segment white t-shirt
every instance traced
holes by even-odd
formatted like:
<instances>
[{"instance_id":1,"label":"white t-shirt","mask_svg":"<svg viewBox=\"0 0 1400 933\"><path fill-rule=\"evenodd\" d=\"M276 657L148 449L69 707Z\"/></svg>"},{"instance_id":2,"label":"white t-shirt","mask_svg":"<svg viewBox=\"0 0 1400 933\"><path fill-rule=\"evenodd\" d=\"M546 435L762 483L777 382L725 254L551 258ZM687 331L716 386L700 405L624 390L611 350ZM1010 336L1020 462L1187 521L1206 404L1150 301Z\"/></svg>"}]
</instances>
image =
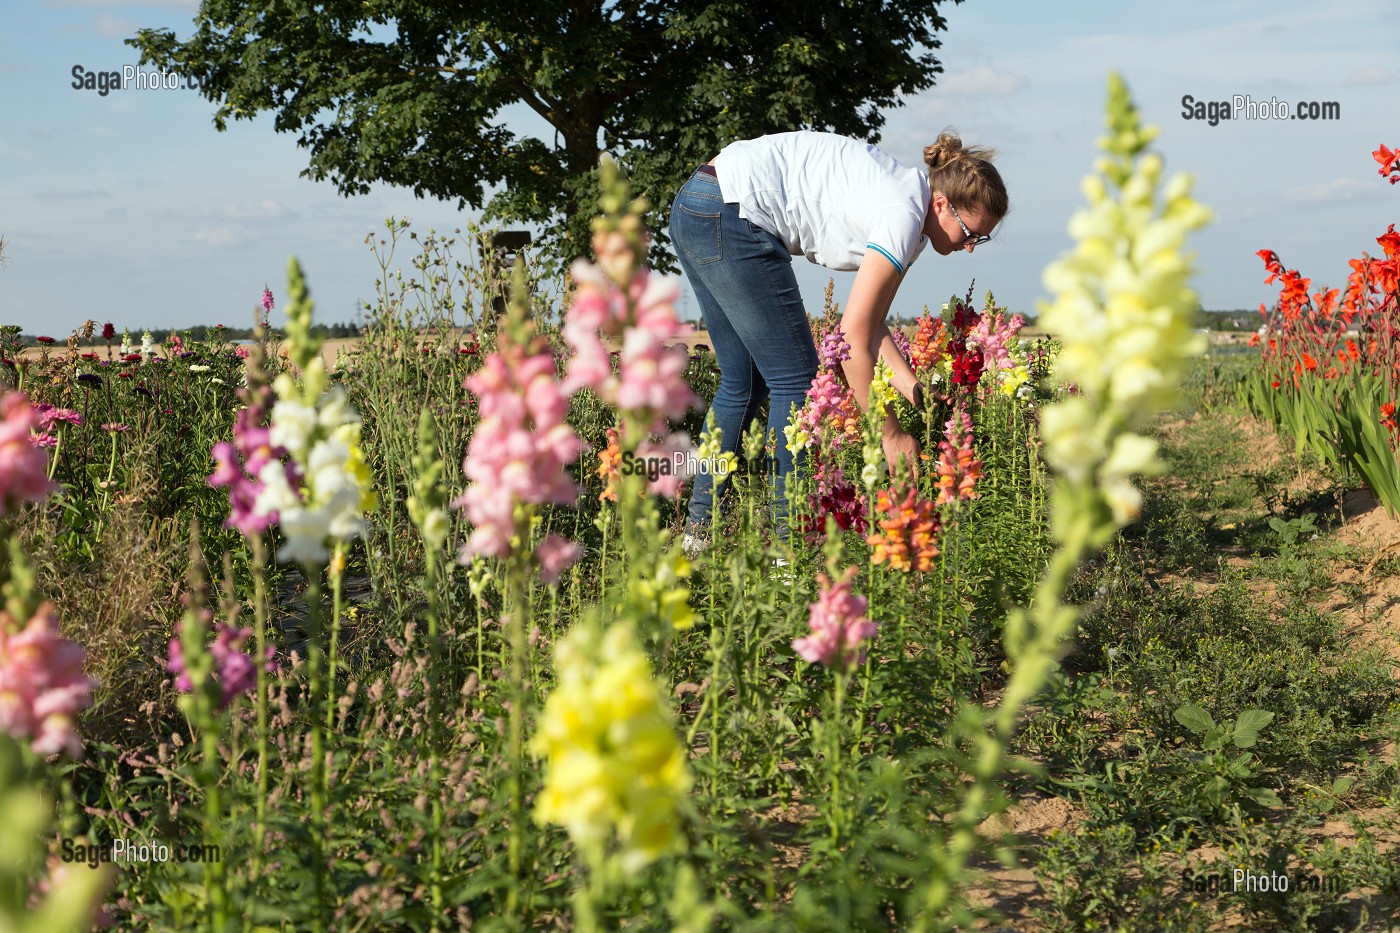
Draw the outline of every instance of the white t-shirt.
<instances>
[{"instance_id":1,"label":"white t-shirt","mask_svg":"<svg viewBox=\"0 0 1400 933\"><path fill-rule=\"evenodd\" d=\"M925 172L905 167L871 144L833 134L799 130L735 142L724 148L715 159L716 174L724 201L737 204L740 216L781 239L792 255L804 255L813 262L835 270L856 270L868 249L878 250L903 274L928 242L922 234L931 194Z\"/></svg>"}]
</instances>

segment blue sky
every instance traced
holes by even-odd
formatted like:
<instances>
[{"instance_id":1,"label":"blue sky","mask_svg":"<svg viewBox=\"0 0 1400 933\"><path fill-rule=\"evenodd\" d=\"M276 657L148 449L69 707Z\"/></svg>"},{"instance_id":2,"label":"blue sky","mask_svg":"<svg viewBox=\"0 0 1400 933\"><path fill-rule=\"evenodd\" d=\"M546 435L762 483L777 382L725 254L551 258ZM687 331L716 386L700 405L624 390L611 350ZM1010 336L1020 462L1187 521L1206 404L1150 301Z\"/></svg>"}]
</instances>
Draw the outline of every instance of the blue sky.
<instances>
[{"instance_id":1,"label":"blue sky","mask_svg":"<svg viewBox=\"0 0 1400 933\"><path fill-rule=\"evenodd\" d=\"M922 255L900 289L894 311L907 315L966 290L971 278L1014 310L1033 311L1044 295L1040 270L1069 246L1065 222L1081 201L1079 182L1092 166L1109 70L1121 70L1147 120L1158 125L1168 169L1196 175L1198 197L1216 211L1216 222L1192 241L1199 255L1196 287L1207 309L1252 308L1272 298L1254 251L1268 246L1317 282L1344 282L1347 259L1375 246L1374 238L1400 216L1400 190L1383 183L1369 154L1380 143L1400 145L1400 25L1384 0L1328 5L1290 1L1220 0L1112 8L1096 3L970 0L942 7L949 24L940 55L946 69L938 85L890 111L881 146L904 163L918 166L921 149L944 127L955 127L967 141L996 146L1014 206L996 240L971 255ZM354 320L380 272L364 241L390 215L410 217L416 230L451 230L477 214L386 186L351 200L298 175L308 161L291 136L275 133L270 115L214 131L211 105L191 90L121 91L104 96L71 88L74 64L93 72L137 65L138 55L121 41L141 26L166 27L188 36L197 4L188 0L45 0L23 4L10 0L0 40L0 233L9 239L8 262L0 271L0 321L61 338L88 317L129 328L247 323L265 281L282 300L288 255L302 259L322 322ZM1199 100L1255 99L1337 101L1342 115L1336 122L1183 120L1181 98L1189 93ZM828 272L797 257L799 283L815 311L829 275L842 302L852 275ZM688 297L682 313L697 313Z\"/></svg>"}]
</instances>

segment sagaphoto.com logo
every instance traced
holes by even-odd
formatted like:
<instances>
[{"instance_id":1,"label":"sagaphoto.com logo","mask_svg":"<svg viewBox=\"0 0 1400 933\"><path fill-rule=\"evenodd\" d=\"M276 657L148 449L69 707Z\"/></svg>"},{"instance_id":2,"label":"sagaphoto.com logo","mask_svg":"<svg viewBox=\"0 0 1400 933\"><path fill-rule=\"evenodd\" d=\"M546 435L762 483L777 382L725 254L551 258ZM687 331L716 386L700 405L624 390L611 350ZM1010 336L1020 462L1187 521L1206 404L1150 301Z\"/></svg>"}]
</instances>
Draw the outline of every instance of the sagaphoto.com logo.
<instances>
[{"instance_id":1,"label":"sagaphoto.com logo","mask_svg":"<svg viewBox=\"0 0 1400 933\"><path fill-rule=\"evenodd\" d=\"M117 70L91 70L80 64L74 64L71 69L71 87L76 90L94 92L104 97L113 91L123 90L200 90L200 82L195 76L174 72L159 71L154 69L141 69L128 64Z\"/></svg>"},{"instance_id":2,"label":"sagaphoto.com logo","mask_svg":"<svg viewBox=\"0 0 1400 933\"><path fill-rule=\"evenodd\" d=\"M1224 121L1336 121L1341 119L1341 104L1336 101L1289 101L1273 96L1266 100L1255 100L1251 95L1235 94L1228 99L1208 100L1188 94L1181 97L1181 114L1183 119L1202 121L1213 127Z\"/></svg>"}]
</instances>

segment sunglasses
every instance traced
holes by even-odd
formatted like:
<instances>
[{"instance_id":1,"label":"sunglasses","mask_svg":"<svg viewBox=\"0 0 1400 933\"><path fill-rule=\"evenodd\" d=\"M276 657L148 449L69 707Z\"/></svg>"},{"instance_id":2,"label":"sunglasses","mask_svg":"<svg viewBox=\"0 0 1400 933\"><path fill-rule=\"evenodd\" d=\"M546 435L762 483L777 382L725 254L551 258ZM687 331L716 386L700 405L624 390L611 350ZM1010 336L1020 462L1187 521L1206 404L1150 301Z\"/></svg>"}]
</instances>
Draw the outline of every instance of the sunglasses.
<instances>
[{"instance_id":1,"label":"sunglasses","mask_svg":"<svg viewBox=\"0 0 1400 933\"><path fill-rule=\"evenodd\" d=\"M990 241L991 235L974 235L961 218L951 203L947 206L959 224L964 234L964 239L958 248L963 248L969 245L974 247L981 245Z\"/></svg>"}]
</instances>

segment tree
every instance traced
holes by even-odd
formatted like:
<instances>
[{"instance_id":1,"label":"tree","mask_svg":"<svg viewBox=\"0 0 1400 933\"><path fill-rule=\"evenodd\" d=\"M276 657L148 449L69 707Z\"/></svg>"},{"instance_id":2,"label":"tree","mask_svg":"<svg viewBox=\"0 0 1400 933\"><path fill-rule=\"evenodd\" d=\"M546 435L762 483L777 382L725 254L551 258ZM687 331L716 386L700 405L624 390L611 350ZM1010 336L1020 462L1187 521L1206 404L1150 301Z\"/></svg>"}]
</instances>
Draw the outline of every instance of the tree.
<instances>
[{"instance_id":1,"label":"tree","mask_svg":"<svg viewBox=\"0 0 1400 933\"><path fill-rule=\"evenodd\" d=\"M691 170L732 140L799 128L821 129L878 142L883 108L934 84L938 32L946 27L935 0L781 0L775 3L693 0L490 0L483 2L313 0L204 0L191 38L178 42L172 31L144 29L127 42L141 51L141 62L198 79L202 94L216 105L215 126L273 111L277 131L295 133L311 158L303 176L331 180L342 194L364 193L378 180L481 209L493 220L539 224L563 256L585 254L600 152L612 152L659 214ZM502 107L523 101L554 130L552 141L516 132L501 123Z\"/></svg>"}]
</instances>

